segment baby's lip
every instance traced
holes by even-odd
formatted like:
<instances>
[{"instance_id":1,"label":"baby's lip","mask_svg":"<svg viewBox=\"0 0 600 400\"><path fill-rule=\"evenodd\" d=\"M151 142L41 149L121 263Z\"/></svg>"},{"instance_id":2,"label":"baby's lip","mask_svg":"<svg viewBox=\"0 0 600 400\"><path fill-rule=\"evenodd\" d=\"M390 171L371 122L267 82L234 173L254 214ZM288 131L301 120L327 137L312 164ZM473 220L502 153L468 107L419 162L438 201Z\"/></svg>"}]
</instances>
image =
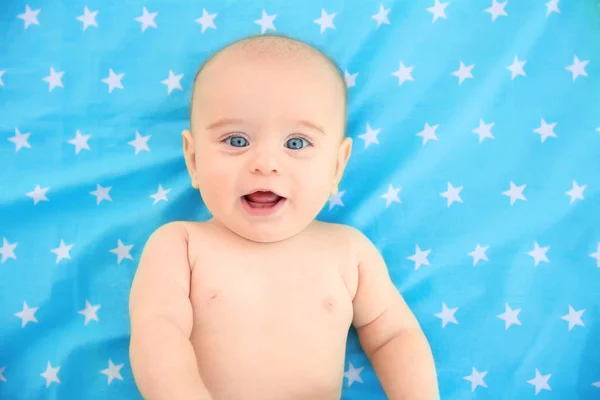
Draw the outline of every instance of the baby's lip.
<instances>
[{"instance_id":1,"label":"baby's lip","mask_svg":"<svg viewBox=\"0 0 600 400\"><path fill-rule=\"evenodd\" d=\"M259 188L250 191L243 195L244 196L250 195L257 192L269 192L273 193L279 197L283 198L287 198L284 196L283 196L278 192L274 190L266 188Z\"/></svg>"}]
</instances>

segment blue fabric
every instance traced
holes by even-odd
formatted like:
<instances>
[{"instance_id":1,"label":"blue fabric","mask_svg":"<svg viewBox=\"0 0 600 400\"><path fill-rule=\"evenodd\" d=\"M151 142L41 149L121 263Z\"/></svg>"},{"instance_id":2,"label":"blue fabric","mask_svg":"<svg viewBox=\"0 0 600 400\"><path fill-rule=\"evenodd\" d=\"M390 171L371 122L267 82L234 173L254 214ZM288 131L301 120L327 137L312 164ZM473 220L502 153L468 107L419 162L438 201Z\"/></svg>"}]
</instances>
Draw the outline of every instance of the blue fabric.
<instances>
[{"instance_id":1,"label":"blue fabric","mask_svg":"<svg viewBox=\"0 0 600 400\"><path fill-rule=\"evenodd\" d=\"M502 2L487 0L441 3L435 0L364 2L306 0L302 4L267 1L132 2L4 2L0 10L0 261L0 399L139 399L128 360L128 294L143 245L152 231L168 221L183 219L203 220L209 216L189 182L183 162L180 131L188 126L188 108L194 72L213 51L239 38L261 33L260 17L265 10L265 29L271 15L276 32L302 39L329 53L346 73L349 90L349 135L355 139L354 151L338 195L325 206L320 219L354 225L364 231L382 252L392 277L420 321L433 347L443 399L533 399L592 399L600 396L600 144L600 9L594 1ZM345 367L343 399L385 399L375 374L351 330Z\"/></svg>"}]
</instances>

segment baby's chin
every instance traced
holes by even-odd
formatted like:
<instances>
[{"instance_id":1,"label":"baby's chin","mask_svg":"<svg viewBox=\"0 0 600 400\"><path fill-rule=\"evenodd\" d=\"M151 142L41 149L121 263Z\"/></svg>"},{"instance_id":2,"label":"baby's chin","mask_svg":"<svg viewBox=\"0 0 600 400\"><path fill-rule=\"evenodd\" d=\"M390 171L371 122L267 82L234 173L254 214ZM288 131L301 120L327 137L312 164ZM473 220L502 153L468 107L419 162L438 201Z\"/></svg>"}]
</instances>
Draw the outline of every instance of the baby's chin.
<instances>
[{"instance_id":1,"label":"baby's chin","mask_svg":"<svg viewBox=\"0 0 600 400\"><path fill-rule=\"evenodd\" d=\"M310 222L306 224L298 223L286 223L282 221L277 223L269 223L269 221L239 221L238 223L224 224L228 229L237 235L253 242L260 243L275 243L283 241L295 236L305 229Z\"/></svg>"}]
</instances>

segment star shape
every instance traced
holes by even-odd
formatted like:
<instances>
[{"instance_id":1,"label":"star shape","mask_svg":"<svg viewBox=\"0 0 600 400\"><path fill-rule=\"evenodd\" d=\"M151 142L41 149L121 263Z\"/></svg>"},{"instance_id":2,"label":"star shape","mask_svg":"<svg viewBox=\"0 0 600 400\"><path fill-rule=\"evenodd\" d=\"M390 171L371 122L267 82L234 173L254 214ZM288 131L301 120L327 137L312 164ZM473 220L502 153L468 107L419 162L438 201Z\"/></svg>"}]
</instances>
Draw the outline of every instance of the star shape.
<instances>
[{"instance_id":1,"label":"star shape","mask_svg":"<svg viewBox=\"0 0 600 400\"><path fill-rule=\"evenodd\" d=\"M550 0L545 4L547 8L546 17L548 17L552 12L559 13L560 13L560 11L558 7L559 0Z\"/></svg>"},{"instance_id":2,"label":"star shape","mask_svg":"<svg viewBox=\"0 0 600 400\"><path fill-rule=\"evenodd\" d=\"M569 304L569 313L566 315L559 317L563 320L568 321L568 329L570 332L575 325L584 326L584 324L581 318L583 313L585 312L585 309L584 309L577 311Z\"/></svg>"},{"instance_id":3,"label":"star shape","mask_svg":"<svg viewBox=\"0 0 600 400\"><path fill-rule=\"evenodd\" d=\"M69 140L68 143L74 145L75 147L75 154L79 154L82 149L90 150L90 148L87 142L91 136L92 135L82 135L80 131L76 129L76 134L75 138Z\"/></svg>"},{"instance_id":4,"label":"star shape","mask_svg":"<svg viewBox=\"0 0 600 400\"><path fill-rule=\"evenodd\" d=\"M452 182L448 182L447 185L447 190L439 195L447 199L447 207L449 208L452 204L452 203L456 201L460 203L464 202L463 201L460 196L460 193L464 186L460 186L456 188L450 183Z\"/></svg>"},{"instance_id":5,"label":"star shape","mask_svg":"<svg viewBox=\"0 0 600 400\"><path fill-rule=\"evenodd\" d=\"M493 22L500 16L506 16L508 15L504 9L508 2L507 0L503 2L500 3L499 4L497 0L492 0L492 6L484 10L486 12L491 14L492 16L492 22Z\"/></svg>"},{"instance_id":6,"label":"star shape","mask_svg":"<svg viewBox=\"0 0 600 400\"><path fill-rule=\"evenodd\" d=\"M16 17L24 21L24 29L28 29L29 26L33 24L34 25L40 25L38 20L37 17L41 10L42 9L32 10L29 5L26 5L26 9L24 14L20 14Z\"/></svg>"},{"instance_id":7,"label":"star shape","mask_svg":"<svg viewBox=\"0 0 600 400\"><path fill-rule=\"evenodd\" d=\"M57 255L56 262L57 265L62 259L71 259L69 252L72 248L74 244L66 245L64 241L61 238L60 242L59 247L51 250L51 252Z\"/></svg>"},{"instance_id":8,"label":"star shape","mask_svg":"<svg viewBox=\"0 0 600 400\"><path fill-rule=\"evenodd\" d=\"M547 138L550 137L554 137L556 138L557 136L554 131L554 129L558 123L554 122L550 124L548 124L542 117L541 121L541 125L540 127L535 129L533 132L541 135L541 143L544 143Z\"/></svg>"},{"instance_id":9,"label":"star shape","mask_svg":"<svg viewBox=\"0 0 600 400\"><path fill-rule=\"evenodd\" d=\"M404 62L400 61L398 70L392 73L392 76L396 76L399 80L398 86L399 85L400 86L406 81L414 81L414 78L412 76L412 71L414 67L414 66L407 67L402 63Z\"/></svg>"},{"instance_id":10,"label":"star shape","mask_svg":"<svg viewBox=\"0 0 600 400\"><path fill-rule=\"evenodd\" d=\"M154 19L158 14L158 12L155 12L149 13L145 6L144 8L143 6L142 15L140 16L135 18L134 20L141 23L142 24L141 28L141 32L145 32L145 30L149 27L151 27L157 29L157 26Z\"/></svg>"},{"instance_id":11,"label":"star shape","mask_svg":"<svg viewBox=\"0 0 600 400\"><path fill-rule=\"evenodd\" d=\"M392 9L385 9L382 3L380 5L378 14L372 15L372 19L374 19L377 23L376 29L377 29L383 24L390 24L390 22L388 18L388 15L391 10Z\"/></svg>"},{"instance_id":12,"label":"star shape","mask_svg":"<svg viewBox=\"0 0 600 400\"><path fill-rule=\"evenodd\" d=\"M437 134L436 136L436 131L439 126L439 124L432 126L431 126L427 123L425 123L425 128L416 135L423 138L422 146L423 145L424 146L429 140L433 140L437 141L438 139Z\"/></svg>"},{"instance_id":13,"label":"star shape","mask_svg":"<svg viewBox=\"0 0 600 400\"><path fill-rule=\"evenodd\" d=\"M208 28L217 29L214 23L215 16L216 18L218 14L219 13L209 14L204 8L202 11L202 17L196 19L194 22L198 23L202 25L201 32L202 33L204 33Z\"/></svg>"},{"instance_id":14,"label":"star shape","mask_svg":"<svg viewBox=\"0 0 600 400\"><path fill-rule=\"evenodd\" d=\"M458 307L452 308L453 309L448 308L446 304L443 301L442 306L442 311L436 314L433 315L436 317L442 319L442 328L445 328L448 323L450 323L459 324L455 317L455 314L458 309Z\"/></svg>"},{"instance_id":15,"label":"star shape","mask_svg":"<svg viewBox=\"0 0 600 400\"><path fill-rule=\"evenodd\" d=\"M464 81L464 80L473 78L472 71L475 65L473 64L466 66L465 65L462 60L461 62L460 60L460 65L458 70L452 72L452 75L455 76L459 78L459 85L461 85Z\"/></svg>"},{"instance_id":16,"label":"star shape","mask_svg":"<svg viewBox=\"0 0 600 400\"><path fill-rule=\"evenodd\" d=\"M49 84L49 92L53 92L52 91L55 87L59 87L64 88L63 84L61 80L64 73L64 71L58 72L55 71L53 67L51 67L50 70L50 75L42 79Z\"/></svg>"},{"instance_id":17,"label":"star shape","mask_svg":"<svg viewBox=\"0 0 600 400\"><path fill-rule=\"evenodd\" d=\"M389 184L387 193L384 194L379 197L386 200L386 208L390 206L392 202L402 203L398 196L398 194L402 188L403 187L394 188L392 184Z\"/></svg>"},{"instance_id":18,"label":"star shape","mask_svg":"<svg viewBox=\"0 0 600 400\"><path fill-rule=\"evenodd\" d=\"M590 257L596 259L596 265L599 269L600 267L600 241L597 246L596 252L589 255Z\"/></svg>"},{"instance_id":19,"label":"star shape","mask_svg":"<svg viewBox=\"0 0 600 400\"><path fill-rule=\"evenodd\" d=\"M158 202L162 200L168 202L167 194L172 190L170 189L164 190L162 186L163 185L158 184L158 192L149 196L154 199L153 205L157 204Z\"/></svg>"},{"instance_id":20,"label":"star shape","mask_svg":"<svg viewBox=\"0 0 600 400\"><path fill-rule=\"evenodd\" d=\"M344 377L348 379L348 387L349 387L355 382L363 383L362 378L361 380L360 374L364 367L356 368L354 367L352 363L349 363L349 370L346 372L344 372Z\"/></svg>"},{"instance_id":21,"label":"star shape","mask_svg":"<svg viewBox=\"0 0 600 400\"><path fill-rule=\"evenodd\" d=\"M11 258L12 259L16 259L16 256L14 252L15 248L18 246L18 242L10 243L8 242L6 238L3 238L3 243L1 248L0 246L0 254L2 257L0 261L0 263L4 263L7 259Z\"/></svg>"},{"instance_id":22,"label":"star shape","mask_svg":"<svg viewBox=\"0 0 600 400\"><path fill-rule=\"evenodd\" d=\"M525 63L526 65L527 60L519 60L517 56L514 57L513 63L509 66L507 68L511 73L511 80L513 80L518 76L526 76L524 69Z\"/></svg>"},{"instance_id":23,"label":"star shape","mask_svg":"<svg viewBox=\"0 0 600 400\"><path fill-rule=\"evenodd\" d=\"M2 367L0 367L0 381L8 382L7 381L7 380L3 375L4 370L5 372L6 367L4 366Z\"/></svg>"},{"instance_id":24,"label":"star shape","mask_svg":"<svg viewBox=\"0 0 600 400\"><path fill-rule=\"evenodd\" d=\"M550 262L546 255L547 252L550 248L550 246L544 247L540 247L537 241L535 241L534 244L534 249L526 254L534 258L534 266L537 267L541 261L548 263Z\"/></svg>"},{"instance_id":25,"label":"star shape","mask_svg":"<svg viewBox=\"0 0 600 400\"><path fill-rule=\"evenodd\" d=\"M261 18L258 20L256 20L253 22L261 26L261 34L263 34L269 29L276 31L276 29L274 25L274 20L275 20L277 16L276 14L272 15L268 15L264 9L263 8Z\"/></svg>"},{"instance_id":26,"label":"star shape","mask_svg":"<svg viewBox=\"0 0 600 400\"><path fill-rule=\"evenodd\" d=\"M19 129L15 127L15 136L8 138L8 140L14 143L15 143L16 147L15 148L15 152L18 152L21 148L25 147L26 148L31 148L31 146L28 142L28 139L31 134L30 132L28 133L21 133Z\"/></svg>"},{"instance_id":27,"label":"star shape","mask_svg":"<svg viewBox=\"0 0 600 400\"><path fill-rule=\"evenodd\" d=\"M99 372L108 376L107 386L108 385L110 385L114 378L115 379L123 380L123 379L120 373L121 368L125 365L123 363L116 366L113 363L111 359L109 359L108 364L109 365L107 369L102 370Z\"/></svg>"},{"instance_id":28,"label":"star shape","mask_svg":"<svg viewBox=\"0 0 600 400\"><path fill-rule=\"evenodd\" d=\"M573 73L572 74L573 81L577 79L580 75L581 76L587 77L588 75L586 71L585 72L585 68L589 62L589 60L586 60L582 61L576 56L574 56L574 63L571 65L566 67L565 69Z\"/></svg>"},{"instance_id":29,"label":"star shape","mask_svg":"<svg viewBox=\"0 0 600 400\"><path fill-rule=\"evenodd\" d=\"M512 207L516 201L517 200L521 200L525 201L527 200L523 193L523 192L526 187L526 185L517 186L512 182L514 181L510 181L510 189L501 193L504 195L510 197L510 203Z\"/></svg>"},{"instance_id":30,"label":"star shape","mask_svg":"<svg viewBox=\"0 0 600 400\"><path fill-rule=\"evenodd\" d=\"M102 78L102 82L107 84L109 86L108 91L109 94L112 93L115 88L124 89L123 84L122 86L121 79L124 77L125 73L115 74L115 73L112 69L109 69L109 76L103 79Z\"/></svg>"},{"instance_id":31,"label":"star shape","mask_svg":"<svg viewBox=\"0 0 600 400\"><path fill-rule=\"evenodd\" d=\"M477 387L480 386L487 388L487 386L483 378L487 375L488 371L480 372L478 372L476 368L472 366L472 370L471 375L467 376L462 379L464 379L471 382L471 391L474 392Z\"/></svg>"},{"instance_id":32,"label":"star shape","mask_svg":"<svg viewBox=\"0 0 600 400\"><path fill-rule=\"evenodd\" d=\"M335 29L335 24L334 26L333 20L336 15L336 13L328 14L327 13L324 9L322 9L320 18L317 19L313 21L315 23L320 25L320 32L322 35L324 31L329 28L334 29Z\"/></svg>"},{"instance_id":33,"label":"star shape","mask_svg":"<svg viewBox=\"0 0 600 400\"><path fill-rule=\"evenodd\" d=\"M36 205L41 201L49 201L49 200L46 196L47 191L51 188L50 187L42 188L38 185L37 184L33 191L26 193L26 196L33 198L34 202L34 205Z\"/></svg>"},{"instance_id":34,"label":"star shape","mask_svg":"<svg viewBox=\"0 0 600 400\"><path fill-rule=\"evenodd\" d=\"M422 265L429 266L430 266L430 264L428 258L427 258L431 251L431 249L430 249L423 251L420 249L419 245L416 245L415 254L408 257L406 258L409 260L413 261L415 264L415 271L419 269Z\"/></svg>"},{"instance_id":35,"label":"star shape","mask_svg":"<svg viewBox=\"0 0 600 400\"><path fill-rule=\"evenodd\" d=\"M2 78L3 76L6 72L6 70L0 70L0 86L5 86Z\"/></svg>"},{"instance_id":36,"label":"star shape","mask_svg":"<svg viewBox=\"0 0 600 400\"><path fill-rule=\"evenodd\" d=\"M26 326L28 322L38 322L34 314L38 309L38 307L36 307L30 308L27 304L25 301L23 304L23 310L14 314L16 316L22 319L22 328Z\"/></svg>"},{"instance_id":37,"label":"star shape","mask_svg":"<svg viewBox=\"0 0 600 400\"><path fill-rule=\"evenodd\" d=\"M495 124L494 122L487 124L481 119L480 118L479 127L471 131L479 136L479 144L480 144L487 138L494 139L494 137L491 131Z\"/></svg>"},{"instance_id":38,"label":"star shape","mask_svg":"<svg viewBox=\"0 0 600 400\"><path fill-rule=\"evenodd\" d=\"M133 245L124 245L120 239L118 239L118 247L114 249L111 249L110 252L116 254L118 258L117 263L120 264L123 259L126 259L133 260L133 258L130 253L131 248L132 249Z\"/></svg>"},{"instance_id":39,"label":"star shape","mask_svg":"<svg viewBox=\"0 0 600 400\"><path fill-rule=\"evenodd\" d=\"M100 309L101 305L100 304L98 305L92 306L88 300L86 298L86 305L85 309L78 311L78 314L84 315L85 318L84 325L85 326L89 325L88 324L91 320L98 321L99 321L96 312Z\"/></svg>"},{"instance_id":40,"label":"star shape","mask_svg":"<svg viewBox=\"0 0 600 400\"><path fill-rule=\"evenodd\" d=\"M84 14L77 17L75 19L83 23L83 31L88 30L86 29L90 26L98 27L98 25L95 19L99 11L98 10L91 12L90 11L87 7L84 7Z\"/></svg>"},{"instance_id":41,"label":"star shape","mask_svg":"<svg viewBox=\"0 0 600 400\"><path fill-rule=\"evenodd\" d=\"M49 360L47 364L47 369L40 375L45 378L46 382L46 388L48 388L52 382L56 382L60 384L61 383L57 375L60 370L60 366L53 368L51 364Z\"/></svg>"},{"instance_id":42,"label":"star shape","mask_svg":"<svg viewBox=\"0 0 600 400\"><path fill-rule=\"evenodd\" d=\"M432 23L434 23L440 18L447 19L447 17L445 13L445 10L449 3L443 3L438 0L435 0L433 6L426 9L426 11L427 11L433 14L433 18Z\"/></svg>"},{"instance_id":43,"label":"star shape","mask_svg":"<svg viewBox=\"0 0 600 400\"><path fill-rule=\"evenodd\" d=\"M592 386L599 388L600 388L600 381L592 383Z\"/></svg>"},{"instance_id":44,"label":"star shape","mask_svg":"<svg viewBox=\"0 0 600 400\"><path fill-rule=\"evenodd\" d=\"M150 150L147 143L151 136L152 135L142 136L137 130L136 133L136 138L133 140L127 143L135 148L135 155L138 155L139 152L143 150L146 151L150 151Z\"/></svg>"},{"instance_id":45,"label":"star shape","mask_svg":"<svg viewBox=\"0 0 600 400\"><path fill-rule=\"evenodd\" d=\"M488 261L489 261L486 255L486 251L488 250L490 246L481 247L479 243L477 243L476 248L471 252L467 254L472 257L473 257L473 266L476 266L481 260Z\"/></svg>"},{"instance_id":46,"label":"star shape","mask_svg":"<svg viewBox=\"0 0 600 400\"><path fill-rule=\"evenodd\" d=\"M112 201L112 199L110 195L109 196L109 191L113 188L111 187L103 187L99 184L97 184L96 190L90 192L90 194L96 196L96 204L99 205L103 200Z\"/></svg>"},{"instance_id":47,"label":"star shape","mask_svg":"<svg viewBox=\"0 0 600 400\"><path fill-rule=\"evenodd\" d=\"M329 210L331 210L337 205L343 207L345 207L343 203L342 198L345 193L345 191L341 191L329 197Z\"/></svg>"},{"instance_id":48,"label":"star shape","mask_svg":"<svg viewBox=\"0 0 600 400\"><path fill-rule=\"evenodd\" d=\"M587 188L586 184L579 186L575 180L573 180L572 183L573 186L571 190L567 191L565 194L571 197L569 205L570 204L571 204L577 200L584 200L583 191Z\"/></svg>"},{"instance_id":49,"label":"star shape","mask_svg":"<svg viewBox=\"0 0 600 400\"><path fill-rule=\"evenodd\" d=\"M168 78L165 79L161 81L161 83L167 85L168 89L168 95L170 95L173 90L176 89L183 90L180 82L184 74L174 75L173 71L170 68Z\"/></svg>"},{"instance_id":50,"label":"star shape","mask_svg":"<svg viewBox=\"0 0 600 400\"><path fill-rule=\"evenodd\" d=\"M505 330L508 330L510 326L514 325L518 325L520 326L522 325L518 317L518 316L521 311L521 309L514 309L516 310L511 309L511 308L508 303L505 303L505 311L504 313L497 316L497 318L501 319L505 321Z\"/></svg>"},{"instance_id":51,"label":"star shape","mask_svg":"<svg viewBox=\"0 0 600 400\"><path fill-rule=\"evenodd\" d=\"M377 137L377 136L381 130L381 128L375 129L375 130L371 128L369 124L367 122L367 130L365 133L358 136L360 138L365 141L364 148L366 150L371 143L378 144L379 144Z\"/></svg>"},{"instance_id":52,"label":"star shape","mask_svg":"<svg viewBox=\"0 0 600 400\"><path fill-rule=\"evenodd\" d=\"M551 391L551 389L548 383L548 381L550 378L552 374L542 375L541 375L539 370L536 367L535 372L535 378L532 379L526 382L528 383L535 386L535 394L537 395L543 389L550 391Z\"/></svg>"},{"instance_id":53,"label":"star shape","mask_svg":"<svg viewBox=\"0 0 600 400\"><path fill-rule=\"evenodd\" d=\"M347 88L349 88L355 86L356 84L355 80L359 74L359 73L350 74L346 69L344 73L344 77L346 84Z\"/></svg>"}]
</instances>

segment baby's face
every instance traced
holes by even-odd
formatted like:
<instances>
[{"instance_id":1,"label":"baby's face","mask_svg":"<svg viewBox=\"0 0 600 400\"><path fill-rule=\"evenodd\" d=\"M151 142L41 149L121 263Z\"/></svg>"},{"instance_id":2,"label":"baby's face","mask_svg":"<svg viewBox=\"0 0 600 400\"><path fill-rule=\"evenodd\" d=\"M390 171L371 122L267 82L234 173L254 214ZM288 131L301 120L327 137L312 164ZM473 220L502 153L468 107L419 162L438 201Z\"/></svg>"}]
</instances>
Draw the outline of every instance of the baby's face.
<instances>
[{"instance_id":1,"label":"baby's face","mask_svg":"<svg viewBox=\"0 0 600 400\"><path fill-rule=\"evenodd\" d=\"M275 242L295 235L311 223L336 189L351 151L351 140L344 137L345 108L343 90L332 69L326 67L323 60L311 59L306 61L252 58L226 54L209 65L200 76L194 95L192 134L183 132L189 141L186 160L193 181L197 182L203 199L214 219L242 237L259 242Z\"/></svg>"}]
</instances>

